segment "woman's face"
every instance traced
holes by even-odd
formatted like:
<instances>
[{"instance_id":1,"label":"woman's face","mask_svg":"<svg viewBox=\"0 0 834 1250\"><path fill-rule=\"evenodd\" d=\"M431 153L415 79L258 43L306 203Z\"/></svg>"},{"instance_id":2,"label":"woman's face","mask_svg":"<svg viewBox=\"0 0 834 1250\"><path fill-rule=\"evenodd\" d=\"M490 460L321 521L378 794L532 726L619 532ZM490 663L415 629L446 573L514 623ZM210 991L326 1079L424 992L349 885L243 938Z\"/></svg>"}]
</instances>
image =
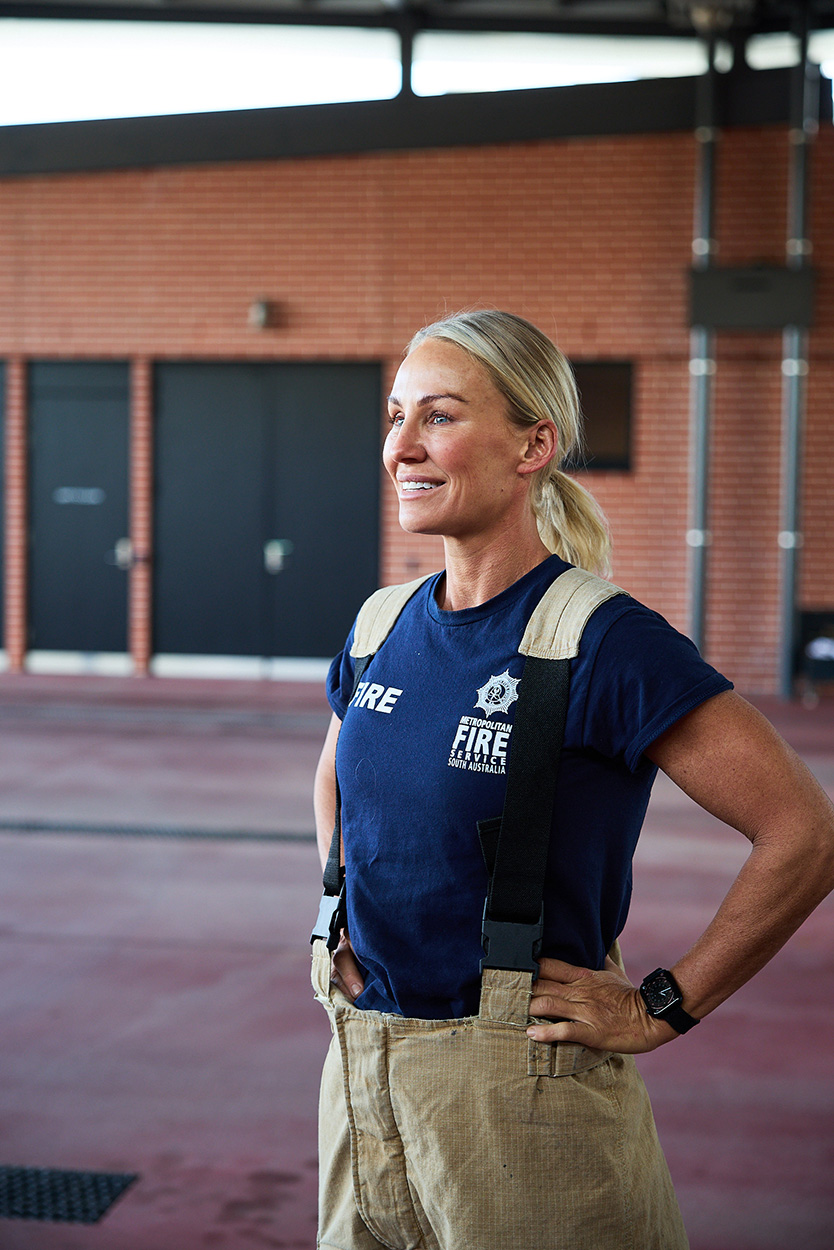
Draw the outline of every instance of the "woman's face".
<instances>
[{"instance_id":1,"label":"woman's face","mask_svg":"<svg viewBox=\"0 0 834 1250\"><path fill-rule=\"evenodd\" d=\"M406 532L438 534L460 540L505 531L511 517L527 506L531 436L537 427L519 428L507 419L507 401L495 386L485 368L461 348L444 340L427 338L408 355L398 371L388 403L390 430L384 444L383 461L398 491L400 524Z\"/></svg>"}]
</instances>

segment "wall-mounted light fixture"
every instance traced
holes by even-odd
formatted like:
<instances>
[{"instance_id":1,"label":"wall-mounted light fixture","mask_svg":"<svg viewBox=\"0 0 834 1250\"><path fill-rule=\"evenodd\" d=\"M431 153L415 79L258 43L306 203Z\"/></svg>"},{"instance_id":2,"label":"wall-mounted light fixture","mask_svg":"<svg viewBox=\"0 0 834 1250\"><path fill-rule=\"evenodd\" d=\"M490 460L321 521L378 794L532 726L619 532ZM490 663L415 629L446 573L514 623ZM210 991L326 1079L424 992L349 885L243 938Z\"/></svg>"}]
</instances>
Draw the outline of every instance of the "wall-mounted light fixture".
<instances>
[{"instance_id":1,"label":"wall-mounted light fixture","mask_svg":"<svg viewBox=\"0 0 834 1250\"><path fill-rule=\"evenodd\" d=\"M277 302L264 297L258 297L249 305L247 319L250 329L263 330L270 328L275 328L281 323L281 305Z\"/></svg>"}]
</instances>

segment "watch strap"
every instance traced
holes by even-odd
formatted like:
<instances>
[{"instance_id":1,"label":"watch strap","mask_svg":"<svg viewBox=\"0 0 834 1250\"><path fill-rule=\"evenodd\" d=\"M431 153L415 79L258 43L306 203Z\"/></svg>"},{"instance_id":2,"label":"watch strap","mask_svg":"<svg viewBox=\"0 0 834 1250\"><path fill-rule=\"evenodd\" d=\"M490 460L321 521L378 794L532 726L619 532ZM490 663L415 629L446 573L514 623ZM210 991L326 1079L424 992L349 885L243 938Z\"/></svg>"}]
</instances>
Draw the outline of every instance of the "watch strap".
<instances>
[{"instance_id":1,"label":"watch strap","mask_svg":"<svg viewBox=\"0 0 834 1250\"><path fill-rule=\"evenodd\" d=\"M700 1022L684 1010L680 1004L672 1004L656 1016L667 1022L680 1034L685 1033Z\"/></svg>"}]
</instances>

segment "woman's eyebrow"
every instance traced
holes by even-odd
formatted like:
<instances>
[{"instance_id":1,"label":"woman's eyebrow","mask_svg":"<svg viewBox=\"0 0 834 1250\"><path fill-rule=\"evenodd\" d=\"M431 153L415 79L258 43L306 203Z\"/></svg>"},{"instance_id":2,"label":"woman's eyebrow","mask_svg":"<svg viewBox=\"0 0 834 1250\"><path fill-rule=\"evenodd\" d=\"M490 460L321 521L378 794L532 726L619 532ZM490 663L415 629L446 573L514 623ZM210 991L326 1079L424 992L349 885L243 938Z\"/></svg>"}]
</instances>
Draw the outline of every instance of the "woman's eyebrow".
<instances>
[{"instance_id":1,"label":"woman's eyebrow","mask_svg":"<svg viewBox=\"0 0 834 1250\"><path fill-rule=\"evenodd\" d=\"M470 402L463 397L457 394L450 392L445 393L425 395L418 400L418 406L421 406L445 399L452 399L465 404ZM397 397L390 395L387 399L388 404L401 405L401 401Z\"/></svg>"}]
</instances>

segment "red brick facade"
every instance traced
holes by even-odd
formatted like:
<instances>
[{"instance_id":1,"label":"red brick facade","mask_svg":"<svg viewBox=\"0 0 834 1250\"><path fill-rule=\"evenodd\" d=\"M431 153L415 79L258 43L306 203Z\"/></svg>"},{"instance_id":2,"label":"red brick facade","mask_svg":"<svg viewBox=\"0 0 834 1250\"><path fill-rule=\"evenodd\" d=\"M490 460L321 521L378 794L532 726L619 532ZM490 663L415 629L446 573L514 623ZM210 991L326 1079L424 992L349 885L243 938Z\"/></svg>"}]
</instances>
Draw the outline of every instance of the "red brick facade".
<instances>
[{"instance_id":1,"label":"red brick facade","mask_svg":"<svg viewBox=\"0 0 834 1250\"><path fill-rule=\"evenodd\" d=\"M17 177L0 181L0 358L7 362L6 645L11 665L21 664L25 643L26 511L24 365L29 358L128 359L132 365L132 536L137 556L151 553L151 362L160 359L382 359L391 377L404 343L417 326L449 309L484 304L512 309L536 321L576 358L630 358L636 363L634 450L632 470L584 475L610 517L614 540L613 578L685 629L689 395L687 297L696 153L692 135L679 133L123 172ZM774 691L778 666L780 362L781 335L720 334L714 417L710 571L706 654L746 691ZM834 458L830 433L834 393L834 135L827 127L812 149L812 235L820 281L808 392L801 602L807 608L834 607ZM734 129L721 137L716 226L721 264L784 263L789 135L781 128ZM437 566L439 545L398 531L391 492L385 491L381 529L383 579L400 580ZM143 560L131 574L130 645L139 671L146 669L150 652L149 570ZM274 329L256 330L247 324L247 308L258 296L276 301L282 313Z\"/></svg>"}]
</instances>

